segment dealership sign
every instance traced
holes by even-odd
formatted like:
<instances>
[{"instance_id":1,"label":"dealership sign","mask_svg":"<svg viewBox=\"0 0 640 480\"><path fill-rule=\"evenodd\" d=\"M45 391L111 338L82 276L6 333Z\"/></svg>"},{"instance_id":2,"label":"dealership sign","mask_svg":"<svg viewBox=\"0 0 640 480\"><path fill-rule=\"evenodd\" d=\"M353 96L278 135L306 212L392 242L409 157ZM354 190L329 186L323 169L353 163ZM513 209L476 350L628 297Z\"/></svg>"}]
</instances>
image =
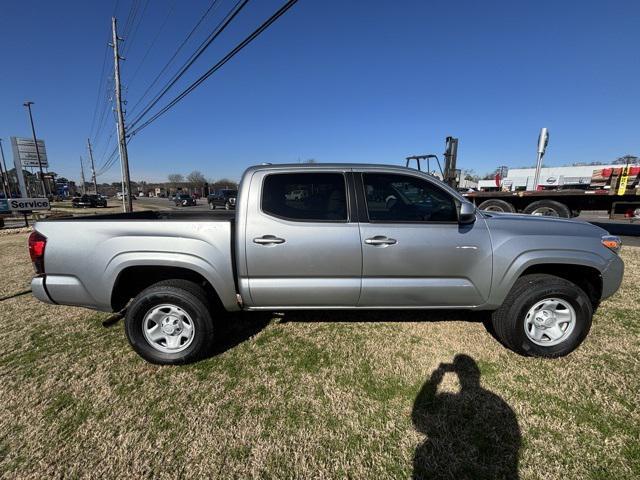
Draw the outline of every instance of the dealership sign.
<instances>
[{"instance_id":1,"label":"dealership sign","mask_svg":"<svg viewBox=\"0 0 640 480\"><path fill-rule=\"evenodd\" d=\"M50 210L50 201L46 198L11 198L9 199L4 199L0 200L0 211L20 211L43 210Z\"/></svg>"},{"instance_id":2,"label":"dealership sign","mask_svg":"<svg viewBox=\"0 0 640 480\"><path fill-rule=\"evenodd\" d=\"M33 139L15 137L11 137L12 149L13 149L14 161L18 158L23 167L40 167L40 163L43 168L48 168L48 160L46 152L45 145L43 140L37 140L37 149Z\"/></svg>"}]
</instances>

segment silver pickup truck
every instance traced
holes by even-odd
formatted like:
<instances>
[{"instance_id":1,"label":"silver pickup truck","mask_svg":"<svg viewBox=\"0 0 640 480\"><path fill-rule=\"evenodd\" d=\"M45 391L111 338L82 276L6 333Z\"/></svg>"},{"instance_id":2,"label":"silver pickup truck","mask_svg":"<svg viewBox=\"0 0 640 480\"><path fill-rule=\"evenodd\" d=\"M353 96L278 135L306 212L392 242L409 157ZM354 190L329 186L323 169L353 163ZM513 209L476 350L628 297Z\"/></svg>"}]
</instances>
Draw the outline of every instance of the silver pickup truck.
<instances>
[{"instance_id":1,"label":"silver pickup truck","mask_svg":"<svg viewBox=\"0 0 640 480\"><path fill-rule=\"evenodd\" d=\"M450 187L419 171L393 166L352 164L258 165L245 171L239 189L236 212L223 215L206 212L140 212L38 221L28 243L37 274L32 281L33 294L44 303L75 305L108 312L126 311L125 329L132 348L149 362L168 364L189 362L204 356L216 332L214 318L219 311L313 309L468 309L492 311L491 327L504 345L523 355L560 357L574 350L586 336L599 301L612 295L620 287L624 266L618 254L621 240L590 224L578 221L479 211Z\"/></svg>"}]
</instances>

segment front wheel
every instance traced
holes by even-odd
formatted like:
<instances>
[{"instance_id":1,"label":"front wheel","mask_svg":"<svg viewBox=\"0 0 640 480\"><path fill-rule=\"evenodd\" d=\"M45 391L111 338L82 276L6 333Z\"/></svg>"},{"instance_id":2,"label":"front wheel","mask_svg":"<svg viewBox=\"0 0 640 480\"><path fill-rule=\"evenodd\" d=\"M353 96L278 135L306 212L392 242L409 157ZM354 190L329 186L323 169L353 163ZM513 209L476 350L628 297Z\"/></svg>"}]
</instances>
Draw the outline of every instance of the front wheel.
<instances>
[{"instance_id":1,"label":"front wheel","mask_svg":"<svg viewBox=\"0 0 640 480\"><path fill-rule=\"evenodd\" d=\"M591 327L593 311L592 302L585 292L575 284L562 278L546 274L533 274L524 276L518 279L502 305L492 316L492 324L494 332L505 345L517 353L528 356L547 357L561 357L569 354L579 346L587 335Z\"/></svg>"},{"instance_id":2,"label":"front wheel","mask_svg":"<svg viewBox=\"0 0 640 480\"><path fill-rule=\"evenodd\" d=\"M226 210L230 210L230 204L229 202L225 202L225 208Z\"/></svg>"},{"instance_id":3,"label":"front wheel","mask_svg":"<svg viewBox=\"0 0 640 480\"><path fill-rule=\"evenodd\" d=\"M216 207L213 202L209 202L209 206L210 210L215 210L216 208Z\"/></svg>"},{"instance_id":4,"label":"front wheel","mask_svg":"<svg viewBox=\"0 0 640 480\"><path fill-rule=\"evenodd\" d=\"M184 280L167 280L155 284L142 291L133 301L127 310L125 321L125 327L128 340L135 351L144 359L154 364L175 364L188 363L202 358L211 346L213 333L213 324L210 311L210 306L203 288L192 282Z\"/></svg>"}]
</instances>

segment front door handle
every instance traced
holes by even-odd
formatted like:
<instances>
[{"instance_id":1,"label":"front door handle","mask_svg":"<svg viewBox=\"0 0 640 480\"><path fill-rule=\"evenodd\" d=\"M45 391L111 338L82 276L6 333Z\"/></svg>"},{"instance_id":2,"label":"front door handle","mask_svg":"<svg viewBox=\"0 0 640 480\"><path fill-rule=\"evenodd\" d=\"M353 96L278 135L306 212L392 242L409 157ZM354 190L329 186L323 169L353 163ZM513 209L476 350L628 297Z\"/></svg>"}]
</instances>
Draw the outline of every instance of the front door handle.
<instances>
[{"instance_id":1,"label":"front door handle","mask_svg":"<svg viewBox=\"0 0 640 480\"><path fill-rule=\"evenodd\" d=\"M280 244L285 243L285 239L277 237L273 235L264 235L261 237L257 237L253 239L253 242L257 244L263 245L267 245Z\"/></svg>"},{"instance_id":2,"label":"front door handle","mask_svg":"<svg viewBox=\"0 0 640 480\"><path fill-rule=\"evenodd\" d=\"M380 235L378 235L373 237L365 239L365 244L377 246L380 246L393 245L397 243L397 240L395 239Z\"/></svg>"}]
</instances>

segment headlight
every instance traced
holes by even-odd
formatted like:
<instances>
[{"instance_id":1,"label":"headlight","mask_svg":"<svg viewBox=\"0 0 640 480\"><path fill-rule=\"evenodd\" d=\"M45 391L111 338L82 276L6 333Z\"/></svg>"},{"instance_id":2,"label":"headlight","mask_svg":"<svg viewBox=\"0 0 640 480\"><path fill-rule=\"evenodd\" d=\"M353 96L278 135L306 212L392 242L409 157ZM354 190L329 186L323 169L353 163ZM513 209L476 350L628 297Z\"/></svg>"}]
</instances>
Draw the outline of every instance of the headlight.
<instances>
[{"instance_id":1,"label":"headlight","mask_svg":"<svg viewBox=\"0 0 640 480\"><path fill-rule=\"evenodd\" d=\"M601 241L602 245L613 251L614 253L618 254L621 249L622 245L621 239L617 236L610 235L602 236Z\"/></svg>"}]
</instances>

